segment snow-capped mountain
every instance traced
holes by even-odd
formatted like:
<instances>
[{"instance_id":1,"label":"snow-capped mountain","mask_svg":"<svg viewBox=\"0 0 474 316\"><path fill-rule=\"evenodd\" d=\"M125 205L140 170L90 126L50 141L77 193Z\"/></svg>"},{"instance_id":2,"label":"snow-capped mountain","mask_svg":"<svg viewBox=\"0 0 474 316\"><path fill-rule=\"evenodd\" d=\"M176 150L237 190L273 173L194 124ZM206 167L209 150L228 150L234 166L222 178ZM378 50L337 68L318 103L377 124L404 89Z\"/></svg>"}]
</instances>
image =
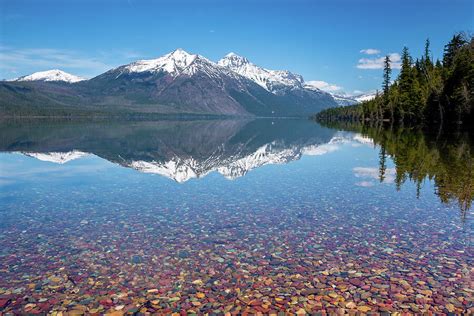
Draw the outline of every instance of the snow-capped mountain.
<instances>
[{"instance_id":1,"label":"snow-capped mountain","mask_svg":"<svg viewBox=\"0 0 474 316\"><path fill-rule=\"evenodd\" d=\"M345 106L359 103L364 100L368 100L370 97L361 97L360 100L352 96L327 92L322 90L316 85L316 81L305 81L301 75L295 74L288 71L274 70L265 69L254 64L246 58L233 53L229 53L217 63L220 65L230 69L252 80L270 92L277 94L284 95L296 90L307 91L320 95L327 95L328 98L332 98L335 103L340 106Z\"/></svg>"},{"instance_id":2,"label":"snow-capped mountain","mask_svg":"<svg viewBox=\"0 0 474 316\"><path fill-rule=\"evenodd\" d=\"M375 98L376 97L376 93L374 92L370 92L372 93L368 93L359 95L353 97L354 99L355 100L360 103L360 102L369 101Z\"/></svg>"},{"instance_id":3,"label":"snow-capped mountain","mask_svg":"<svg viewBox=\"0 0 474 316\"><path fill-rule=\"evenodd\" d=\"M222 67L202 56L188 53L181 49L174 51L156 59L142 60L118 67L94 78L85 83L89 90L95 93L106 95L117 104L129 103L134 104L148 104L160 108L160 111L171 113L186 113L244 115L250 116L263 111L267 113L271 111L265 107L266 101L261 96L260 87L248 79Z\"/></svg>"},{"instance_id":4,"label":"snow-capped mountain","mask_svg":"<svg viewBox=\"0 0 474 316\"><path fill-rule=\"evenodd\" d=\"M364 94L357 94L355 95L347 94L342 91L336 92L328 92L339 106L347 106L357 104L366 101L372 100L376 96L376 92L372 92ZM304 83L304 88L311 90L319 90L318 85L319 81L308 81Z\"/></svg>"},{"instance_id":5,"label":"snow-capped mountain","mask_svg":"<svg viewBox=\"0 0 474 316\"><path fill-rule=\"evenodd\" d=\"M176 50L156 59L144 60L140 60L124 66L119 67L116 69L121 71L120 75L124 74L141 73L165 73L177 76L181 74L192 75L200 71L204 71L210 77L218 77L222 73L233 77L239 79L234 73L230 72L226 69L221 68L217 64L202 56L197 54L191 54L181 49L176 49Z\"/></svg>"},{"instance_id":6,"label":"snow-capped mountain","mask_svg":"<svg viewBox=\"0 0 474 316\"><path fill-rule=\"evenodd\" d=\"M249 63L247 64L261 72L271 76L272 80L267 78L268 86L263 87L262 82L238 72L231 67L225 65L223 61L216 63L198 54L191 54L181 49L177 50L155 59L137 61L111 70L86 82L83 86L89 86L100 94L109 96L109 100L113 99L116 104L131 103L164 105L163 110L169 112L185 112L189 113L276 116L310 115L335 104L330 96L322 93L313 93L302 89L303 77L282 71L268 71Z\"/></svg>"},{"instance_id":7,"label":"snow-capped mountain","mask_svg":"<svg viewBox=\"0 0 474 316\"><path fill-rule=\"evenodd\" d=\"M218 65L230 69L235 72L250 79L258 84L268 91L276 94L283 93L282 89L288 88L303 88L304 81L302 76L283 70L271 70L260 67L252 63L246 58L233 53L229 53L225 57L218 61Z\"/></svg>"},{"instance_id":8,"label":"snow-capped mountain","mask_svg":"<svg viewBox=\"0 0 474 316\"><path fill-rule=\"evenodd\" d=\"M352 105L360 103L351 96L348 96L344 95L331 93L332 96L336 102L339 106L347 106Z\"/></svg>"},{"instance_id":9,"label":"snow-capped mountain","mask_svg":"<svg viewBox=\"0 0 474 316\"><path fill-rule=\"evenodd\" d=\"M73 75L58 69L54 69L52 70L43 71L39 72L36 72L32 74L13 79L10 81L35 81L56 82L62 82L73 83L85 80L87 79L77 76Z\"/></svg>"},{"instance_id":10,"label":"snow-capped mountain","mask_svg":"<svg viewBox=\"0 0 474 316\"><path fill-rule=\"evenodd\" d=\"M165 71L169 73L176 73L186 68L198 58L204 58L194 54L190 54L181 49L176 49L176 50L163 56L156 59L146 60L140 60L132 63L123 67L124 70L130 72L156 72Z\"/></svg>"},{"instance_id":11,"label":"snow-capped mountain","mask_svg":"<svg viewBox=\"0 0 474 316\"><path fill-rule=\"evenodd\" d=\"M190 54L182 49L178 49L155 59L141 60L117 67L86 81L58 70L37 73L16 79L15 83L0 83L0 105L20 103L24 105L42 103L42 109L53 108L57 109L66 107L68 111L85 104L88 109L104 109L145 113L256 116L273 117L308 116L330 107L337 105L333 98L324 91L304 88L304 81L301 76L288 71L270 70L258 66L235 54L229 54L217 63L197 54ZM77 85L57 85L58 82L79 82ZM29 85L21 86L22 81L30 81Z\"/></svg>"},{"instance_id":12,"label":"snow-capped mountain","mask_svg":"<svg viewBox=\"0 0 474 316\"><path fill-rule=\"evenodd\" d=\"M346 106L358 104L367 101L371 100L376 97L376 93L371 93L355 95L350 95L334 93L331 93L331 95L339 106Z\"/></svg>"}]
</instances>

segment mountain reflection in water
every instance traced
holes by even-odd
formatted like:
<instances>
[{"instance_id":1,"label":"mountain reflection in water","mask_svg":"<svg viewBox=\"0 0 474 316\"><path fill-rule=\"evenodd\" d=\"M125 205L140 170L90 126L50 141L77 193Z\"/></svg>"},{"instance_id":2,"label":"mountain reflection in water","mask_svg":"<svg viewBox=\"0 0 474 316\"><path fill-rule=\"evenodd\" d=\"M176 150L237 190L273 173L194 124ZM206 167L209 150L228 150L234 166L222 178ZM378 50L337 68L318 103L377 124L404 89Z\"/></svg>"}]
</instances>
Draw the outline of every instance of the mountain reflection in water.
<instances>
[{"instance_id":1,"label":"mountain reflection in water","mask_svg":"<svg viewBox=\"0 0 474 316\"><path fill-rule=\"evenodd\" d=\"M42 160L63 163L90 153L126 167L130 167L142 172L159 174L180 182L202 177L213 171L217 171L227 178L232 179L245 175L248 171L263 165L285 163L298 159L304 154L318 154L330 150L333 143L344 140L342 134L307 121L295 120L253 120L211 120L205 121L118 122L90 124L80 123L59 123L11 126L3 131L1 150L19 152Z\"/></svg>"},{"instance_id":2,"label":"mountain reflection in water","mask_svg":"<svg viewBox=\"0 0 474 316\"><path fill-rule=\"evenodd\" d=\"M444 204L456 200L464 218L471 207L474 196L474 173L473 142L470 133L457 133L433 135L407 129L396 130L354 127L345 127L350 133L324 127L307 120L280 119L282 120L230 120L134 122L124 121L102 122L62 122L38 121L2 124L1 152L18 152L45 161L63 163L92 154L122 166L135 169L141 172L159 174L181 183L194 178L201 178L215 171L230 179L241 177L253 169L269 164L283 164L300 159L304 155L319 155L336 150L339 144L350 142L363 143L380 148L378 171L367 168L355 168L354 173L358 178L368 176L385 183L394 182L398 191L407 180L416 184L418 194L426 179L434 180L436 193ZM394 168L386 168L389 157L393 160ZM357 185L368 186L374 185L369 181L361 181Z\"/></svg>"},{"instance_id":3,"label":"mountain reflection in water","mask_svg":"<svg viewBox=\"0 0 474 316\"><path fill-rule=\"evenodd\" d=\"M470 237L472 233L473 151L469 133L431 135L407 129L326 128L307 120L234 120L132 122L128 121L66 122L37 121L1 124L0 155L0 308L11 314L85 314L106 314L110 312L164 314L186 312L198 314L275 314L279 312L315 314L325 310L328 314L400 312L424 314L470 313L472 261Z\"/></svg>"}]
</instances>

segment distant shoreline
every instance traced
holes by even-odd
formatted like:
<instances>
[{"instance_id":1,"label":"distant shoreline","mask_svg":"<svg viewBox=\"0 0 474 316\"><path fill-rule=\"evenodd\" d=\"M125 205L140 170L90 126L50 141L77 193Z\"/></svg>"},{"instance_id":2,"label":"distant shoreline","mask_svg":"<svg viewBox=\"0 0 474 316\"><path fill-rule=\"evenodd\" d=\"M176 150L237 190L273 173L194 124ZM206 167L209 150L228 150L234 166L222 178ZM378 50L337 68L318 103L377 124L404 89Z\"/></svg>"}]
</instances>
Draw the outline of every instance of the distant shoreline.
<instances>
[{"instance_id":1,"label":"distant shoreline","mask_svg":"<svg viewBox=\"0 0 474 316\"><path fill-rule=\"evenodd\" d=\"M0 121L30 120L92 120L119 120L142 121L179 120L244 120L267 119L274 119L278 120L287 119L292 119L303 120L310 119L306 116L283 116L279 117L275 116L271 117L267 116L253 116L231 115L214 115L192 114L149 114L125 113L123 114L88 114L80 115L82 114L66 115L0 115Z\"/></svg>"}]
</instances>

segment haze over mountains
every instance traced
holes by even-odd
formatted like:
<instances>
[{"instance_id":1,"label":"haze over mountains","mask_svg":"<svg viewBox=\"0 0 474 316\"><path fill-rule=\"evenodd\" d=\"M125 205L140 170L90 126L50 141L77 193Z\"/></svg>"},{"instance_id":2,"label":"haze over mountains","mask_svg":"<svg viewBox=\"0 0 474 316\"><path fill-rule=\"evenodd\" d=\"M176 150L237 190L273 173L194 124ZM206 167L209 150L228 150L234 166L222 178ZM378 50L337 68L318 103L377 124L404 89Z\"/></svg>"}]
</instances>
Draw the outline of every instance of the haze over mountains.
<instances>
[{"instance_id":1,"label":"haze over mountains","mask_svg":"<svg viewBox=\"0 0 474 316\"><path fill-rule=\"evenodd\" d=\"M216 63L200 55L187 53L180 48L170 53L156 59L138 61L112 69L98 76L87 80L58 70L45 71L22 77L6 82L0 82L0 111L6 113L13 113L33 111L94 111L109 113L200 114L205 115L265 116L307 116L333 106L355 104L358 100L333 95L305 83L302 76L286 71L265 69L254 64L244 57L230 53Z\"/></svg>"}]
</instances>

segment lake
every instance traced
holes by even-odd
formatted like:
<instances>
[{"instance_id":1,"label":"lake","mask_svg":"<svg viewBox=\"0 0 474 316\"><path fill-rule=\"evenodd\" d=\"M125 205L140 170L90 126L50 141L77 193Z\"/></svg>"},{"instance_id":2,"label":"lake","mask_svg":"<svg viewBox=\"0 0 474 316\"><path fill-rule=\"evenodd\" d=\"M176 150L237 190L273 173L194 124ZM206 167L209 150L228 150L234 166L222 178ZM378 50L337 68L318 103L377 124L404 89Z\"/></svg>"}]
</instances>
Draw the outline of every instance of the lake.
<instances>
[{"instance_id":1,"label":"lake","mask_svg":"<svg viewBox=\"0 0 474 316\"><path fill-rule=\"evenodd\" d=\"M277 119L243 120L137 121L22 121L2 123L0 146L0 313L52 313L56 315L147 313L274 313L285 311L299 314L348 311L373 312L395 311L445 313L473 312L474 291L473 286L472 202L474 198L474 144L470 133L438 134L432 135L407 129L387 130L348 127L345 131L321 126L309 120Z\"/></svg>"}]
</instances>

